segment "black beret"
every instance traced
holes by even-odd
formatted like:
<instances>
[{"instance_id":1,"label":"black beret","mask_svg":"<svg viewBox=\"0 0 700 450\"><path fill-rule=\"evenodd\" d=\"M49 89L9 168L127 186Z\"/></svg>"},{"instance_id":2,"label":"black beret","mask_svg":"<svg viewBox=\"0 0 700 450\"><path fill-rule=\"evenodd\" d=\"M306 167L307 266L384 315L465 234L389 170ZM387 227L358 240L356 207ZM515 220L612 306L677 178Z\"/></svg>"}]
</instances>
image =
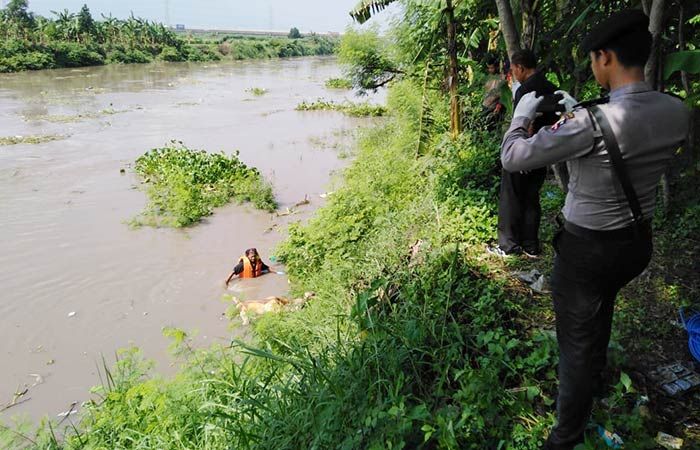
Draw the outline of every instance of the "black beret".
<instances>
[{"instance_id":1,"label":"black beret","mask_svg":"<svg viewBox=\"0 0 700 450\"><path fill-rule=\"evenodd\" d=\"M591 51L603 48L610 42L626 34L646 30L648 33L649 19L643 11L634 9L629 9L618 12L614 14L604 21L595 26L583 40L581 44L581 48L586 55Z\"/></svg>"}]
</instances>

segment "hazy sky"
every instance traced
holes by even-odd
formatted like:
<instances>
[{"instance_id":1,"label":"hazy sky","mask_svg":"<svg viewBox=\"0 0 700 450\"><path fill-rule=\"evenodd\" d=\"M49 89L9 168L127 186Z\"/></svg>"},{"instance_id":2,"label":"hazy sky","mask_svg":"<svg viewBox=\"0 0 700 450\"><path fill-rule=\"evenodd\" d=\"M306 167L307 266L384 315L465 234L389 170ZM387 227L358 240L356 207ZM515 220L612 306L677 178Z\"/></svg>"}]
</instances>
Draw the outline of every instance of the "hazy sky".
<instances>
[{"instance_id":1,"label":"hazy sky","mask_svg":"<svg viewBox=\"0 0 700 450\"><path fill-rule=\"evenodd\" d=\"M85 2L97 19L102 14L125 18L133 11L134 15L161 22L169 21L170 25L183 24L190 28L287 30L294 26L303 31L343 31L352 21L347 12L357 4L359 0L122 0L118 1L100 0L29 0L29 9L41 15L50 16L52 11L66 9L77 12ZM378 23L385 22L386 13L382 13L378 18ZM5 5L8 0L0 0Z\"/></svg>"}]
</instances>

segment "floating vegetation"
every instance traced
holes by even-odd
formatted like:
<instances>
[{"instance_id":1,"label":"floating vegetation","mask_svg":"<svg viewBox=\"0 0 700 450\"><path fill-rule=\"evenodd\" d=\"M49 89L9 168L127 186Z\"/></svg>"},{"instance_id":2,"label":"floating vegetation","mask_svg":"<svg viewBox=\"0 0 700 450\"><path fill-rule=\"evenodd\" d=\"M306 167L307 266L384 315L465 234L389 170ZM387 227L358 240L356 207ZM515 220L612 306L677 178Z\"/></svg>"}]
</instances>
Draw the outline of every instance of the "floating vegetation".
<instances>
[{"instance_id":1,"label":"floating vegetation","mask_svg":"<svg viewBox=\"0 0 700 450\"><path fill-rule=\"evenodd\" d=\"M251 87L253 88L246 89L246 92L250 93L253 95L258 96L262 96L268 93L269 92L267 89L263 88L255 87Z\"/></svg>"},{"instance_id":2,"label":"floating vegetation","mask_svg":"<svg viewBox=\"0 0 700 450\"><path fill-rule=\"evenodd\" d=\"M325 81L325 87L331 89L345 89L347 90L352 88L352 83L350 80L343 78L330 78Z\"/></svg>"},{"instance_id":3,"label":"floating vegetation","mask_svg":"<svg viewBox=\"0 0 700 450\"><path fill-rule=\"evenodd\" d=\"M197 106L201 104L202 103L191 101L189 102L180 102L175 104L176 107L195 106Z\"/></svg>"},{"instance_id":4,"label":"floating vegetation","mask_svg":"<svg viewBox=\"0 0 700 450\"><path fill-rule=\"evenodd\" d=\"M126 110L116 110L112 108L108 108L100 111L99 112L100 115L113 115L123 113L128 111Z\"/></svg>"},{"instance_id":5,"label":"floating vegetation","mask_svg":"<svg viewBox=\"0 0 700 450\"><path fill-rule=\"evenodd\" d=\"M96 112L88 112L72 115L63 115L59 114L55 115L48 115L24 116L24 121L43 121L53 123L72 123L79 122L83 120L97 119L106 115L113 115L127 112L127 110L116 110L111 108L107 108Z\"/></svg>"},{"instance_id":6,"label":"floating vegetation","mask_svg":"<svg viewBox=\"0 0 700 450\"><path fill-rule=\"evenodd\" d=\"M257 208L272 212L276 207L271 185L264 179L257 169L248 167L238 159L238 152L231 155L189 149L180 142L173 141L164 147L151 150L136 160L135 170L148 186L146 192L150 200L145 211L131 221L131 225L141 225L183 227L199 221L203 217L211 214L214 207L222 206L232 200L252 202Z\"/></svg>"},{"instance_id":7,"label":"floating vegetation","mask_svg":"<svg viewBox=\"0 0 700 450\"><path fill-rule=\"evenodd\" d=\"M374 104L367 102L357 103L347 102L339 103L322 99L319 99L314 102L308 102L304 101L298 105L295 109L299 111L310 111L327 110L338 111L354 117L376 117L385 115L387 111L385 106Z\"/></svg>"},{"instance_id":8,"label":"floating vegetation","mask_svg":"<svg viewBox=\"0 0 700 450\"><path fill-rule=\"evenodd\" d=\"M66 136L60 135L43 135L23 136L19 136L0 137L0 146L6 146L20 144L39 144L67 138Z\"/></svg>"}]
</instances>

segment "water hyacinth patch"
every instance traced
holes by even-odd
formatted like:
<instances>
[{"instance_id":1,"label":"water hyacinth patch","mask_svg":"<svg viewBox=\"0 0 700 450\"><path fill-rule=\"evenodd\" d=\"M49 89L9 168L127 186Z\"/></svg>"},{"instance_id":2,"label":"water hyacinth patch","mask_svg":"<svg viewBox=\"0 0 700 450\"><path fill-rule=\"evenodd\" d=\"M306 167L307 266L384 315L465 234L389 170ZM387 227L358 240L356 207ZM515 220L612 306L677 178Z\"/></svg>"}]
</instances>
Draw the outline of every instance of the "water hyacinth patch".
<instances>
[{"instance_id":1,"label":"water hyacinth patch","mask_svg":"<svg viewBox=\"0 0 700 450\"><path fill-rule=\"evenodd\" d=\"M232 155L189 149L180 142L173 141L164 147L151 150L136 160L135 170L147 186L146 191L150 201L144 211L131 222L135 225L168 226L181 227L195 223L205 216L211 214L214 207L222 206L233 199L239 202L251 201L257 208L272 212L276 207L271 185L262 176L257 169L246 166L238 157L238 152Z\"/></svg>"},{"instance_id":2,"label":"water hyacinth patch","mask_svg":"<svg viewBox=\"0 0 700 450\"><path fill-rule=\"evenodd\" d=\"M325 81L325 87L331 89L352 89L352 82L345 78L330 78Z\"/></svg>"},{"instance_id":3,"label":"water hyacinth patch","mask_svg":"<svg viewBox=\"0 0 700 450\"><path fill-rule=\"evenodd\" d=\"M357 103L347 102L339 103L322 99L319 99L313 102L308 102L304 101L295 108L298 111L316 111L325 110L338 111L354 117L375 117L384 116L387 112L387 108L381 105L372 104L368 102Z\"/></svg>"}]
</instances>

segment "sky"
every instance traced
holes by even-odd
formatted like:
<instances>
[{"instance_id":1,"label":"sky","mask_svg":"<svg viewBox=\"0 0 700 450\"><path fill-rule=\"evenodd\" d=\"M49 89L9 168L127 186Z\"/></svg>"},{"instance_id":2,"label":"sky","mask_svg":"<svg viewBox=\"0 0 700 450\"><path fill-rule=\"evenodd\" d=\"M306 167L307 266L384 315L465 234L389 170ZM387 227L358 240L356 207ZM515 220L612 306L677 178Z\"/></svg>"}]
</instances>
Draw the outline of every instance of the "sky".
<instances>
[{"instance_id":1,"label":"sky","mask_svg":"<svg viewBox=\"0 0 700 450\"><path fill-rule=\"evenodd\" d=\"M293 26L304 32L325 32L329 31L342 32L352 21L348 13L358 2L358 0L121 0L117 1L101 0L29 0L29 10L47 17L51 17L51 12L66 9L77 12L86 2L95 18L100 18L100 14L112 15L118 18L126 18L133 11L135 16L172 25L183 24L188 28L229 29L289 30ZM375 18L380 25L386 22L388 13L383 12ZM8 0L0 0L1 4L6 4Z\"/></svg>"}]
</instances>

